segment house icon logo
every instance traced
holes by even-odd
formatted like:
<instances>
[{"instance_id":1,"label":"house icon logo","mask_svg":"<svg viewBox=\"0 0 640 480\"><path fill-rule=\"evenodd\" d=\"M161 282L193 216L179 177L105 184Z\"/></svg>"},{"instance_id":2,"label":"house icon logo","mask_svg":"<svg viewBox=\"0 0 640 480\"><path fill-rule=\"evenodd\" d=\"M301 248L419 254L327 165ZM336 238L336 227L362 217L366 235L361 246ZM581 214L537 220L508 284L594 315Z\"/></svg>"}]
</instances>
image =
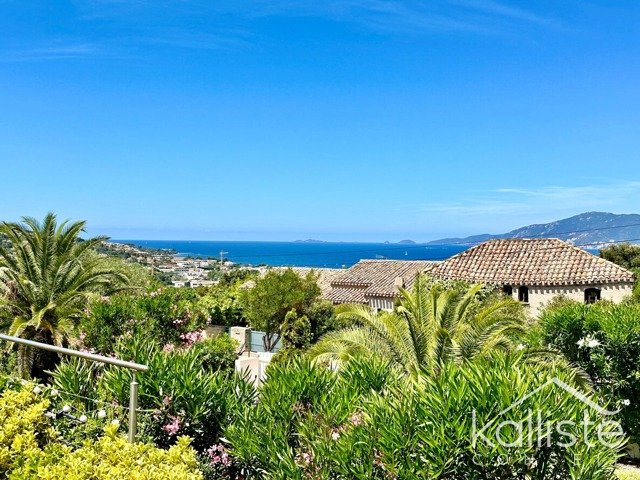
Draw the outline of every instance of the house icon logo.
<instances>
[{"instance_id":1,"label":"house icon logo","mask_svg":"<svg viewBox=\"0 0 640 480\"><path fill-rule=\"evenodd\" d=\"M472 445L474 449L481 442L491 447L501 446L506 448L538 445L539 446L555 444L561 447L570 447L583 440L587 445L592 445L595 440L613 448L621 446L624 441L624 433L620 423L613 419L620 411L604 408L587 395L558 378L554 377L539 387L520 398L488 421L479 424L477 410L472 411ZM569 418L557 418L543 409L533 410L529 408L523 411L521 407L531 398L549 388L560 389L576 399L583 405L581 418L574 414Z\"/></svg>"}]
</instances>

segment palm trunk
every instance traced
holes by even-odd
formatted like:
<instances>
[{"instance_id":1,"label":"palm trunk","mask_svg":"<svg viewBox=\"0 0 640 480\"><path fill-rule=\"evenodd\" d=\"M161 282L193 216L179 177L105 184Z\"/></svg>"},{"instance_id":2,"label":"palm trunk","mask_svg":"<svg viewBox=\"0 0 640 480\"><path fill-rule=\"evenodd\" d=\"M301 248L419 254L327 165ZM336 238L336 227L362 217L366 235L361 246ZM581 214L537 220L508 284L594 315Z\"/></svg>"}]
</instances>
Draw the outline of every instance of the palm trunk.
<instances>
[{"instance_id":1,"label":"palm trunk","mask_svg":"<svg viewBox=\"0 0 640 480\"><path fill-rule=\"evenodd\" d=\"M19 345L17 352L17 372L19 377L23 379L31 379L31 371L33 364L34 357L34 353L33 348L25 345Z\"/></svg>"}]
</instances>

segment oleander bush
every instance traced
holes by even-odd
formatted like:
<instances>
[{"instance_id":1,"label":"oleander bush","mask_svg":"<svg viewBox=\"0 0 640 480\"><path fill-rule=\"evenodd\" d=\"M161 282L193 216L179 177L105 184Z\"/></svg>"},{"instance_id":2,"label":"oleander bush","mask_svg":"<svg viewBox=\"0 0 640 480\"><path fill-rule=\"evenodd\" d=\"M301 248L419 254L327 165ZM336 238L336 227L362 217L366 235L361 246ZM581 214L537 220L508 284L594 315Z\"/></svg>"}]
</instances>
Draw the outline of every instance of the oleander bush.
<instances>
[{"instance_id":1,"label":"oleander bush","mask_svg":"<svg viewBox=\"0 0 640 480\"><path fill-rule=\"evenodd\" d=\"M612 480L621 440L611 447L596 442L589 448L581 441L566 447L558 446L562 436L553 430L550 444L525 441L515 446L489 445L483 438L496 439L496 433L513 443L517 439L516 428L499 428L503 421L524 422L534 410L553 426L564 420L576 422L567 431L578 436L586 405L569 392L548 381L555 377L575 386L575 373L563 369L526 364L512 356L499 356L460 366L445 363L432 375L420 375L414 379L403 377L394 368L377 361L348 363L339 373L301 360L275 366L269 370L269 378L259 391L260 403L250 408L225 430L232 466L251 479L325 478L338 479L423 479L478 480L487 478L545 480L559 479ZM597 432L595 424L588 427L587 437L592 440ZM474 424L477 431L489 426L474 444ZM607 432L613 432L612 425L597 423ZM598 412L590 411L594 420Z\"/></svg>"},{"instance_id":2,"label":"oleander bush","mask_svg":"<svg viewBox=\"0 0 640 480\"><path fill-rule=\"evenodd\" d=\"M617 409L621 409L620 420L632 442L638 443L640 439L640 410L638 402L640 398L640 304L628 303L618 305L606 302L589 305L564 300L555 302L546 309L541 316L538 327L532 334L532 342L545 347L559 350L572 362L584 370L590 377L595 389Z\"/></svg>"},{"instance_id":3,"label":"oleander bush","mask_svg":"<svg viewBox=\"0 0 640 480\"><path fill-rule=\"evenodd\" d=\"M99 399L97 393L97 387L100 376L104 369L103 365L76 357L69 357L60 362L52 374L51 384L54 389L61 392L60 399L65 402L78 402L78 407L88 410L95 408L96 403Z\"/></svg>"},{"instance_id":4,"label":"oleander bush","mask_svg":"<svg viewBox=\"0 0 640 480\"><path fill-rule=\"evenodd\" d=\"M193 336L201 334L209 325L237 325L243 323L242 310L238 302L236 290L232 287L217 287L193 289L168 287L145 293L125 293L97 299L91 303L80 323L79 330L81 345L102 354L112 354L119 340L138 335L144 335L155 340L160 346L171 345L176 347L192 343Z\"/></svg>"},{"instance_id":5,"label":"oleander bush","mask_svg":"<svg viewBox=\"0 0 640 480\"><path fill-rule=\"evenodd\" d=\"M185 289L163 288L146 294L122 294L102 298L91 303L87 313L80 323L80 338L85 346L102 354L112 354L117 342L121 339L142 334L154 339L161 345L168 344L179 345L182 341L181 335L204 328L208 320L207 312L197 308L197 303L200 297L193 289Z\"/></svg>"},{"instance_id":6,"label":"oleander bush","mask_svg":"<svg viewBox=\"0 0 640 480\"><path fill-rule=\"evenodd\" d=\"M195 349L202 367L209 371L213 372L221 370L224 371L232 371L235 367L235 361L237 357L238 342L225 333L215 337L205 339L193 345L193 349Z\"/></svg>"},{"instance_id":7,"label":"oleander bush","mask_svg":"<svg viewBox=\"0 0 640 480\"><path fill-rule=\"evenodd\" d=\"M142 418L141 431L146 434L159 446L166 447L174 444L179 435L189 435L193 440L193 446L200 452L204 452L213 445L217 444L221 431L233 418L240 406L252 404L256 395L252 385L241 376L232 371L212 371L204 367L199 348L162 351L153 341L140 337L131 342L123 343L117 351L118 356L149 365L149 371L137 376L139 387L139 407L148 412ZM131 374L123 368L109 367L102 374L98 387L102 399L114 399L120 406L128 405Z\"/></svg>"},{"instance_id":8,"label":"oleander bush","mask_svg":"<svg viewBox=\"0 0 640 480\"><path fill-rule=\"evenodd\" d=\"M180 435L187 435L193 439L193 445L201 455L218 443L222 430L234 417L241 405L254 403L255 388L241 376L232 370L237 344L227 334L193 344L190 348L163 349L152 339L140 336L119 342L115 349L118 357L149 365L149 371L135 375L139 386L139 407L143 413L139 417L141 436L161 447L168 447L174 444ZM68 405L80 414L104 409L109 417L126 421L132 375L127 369L98 365L78 359L70 359L62 362L53 373L53 387L59 391L58 407ZM80 429L76 435L90 438L96 431L88 429L94 416L90 415L87 427Z\"/></svg>"}]
</instances>

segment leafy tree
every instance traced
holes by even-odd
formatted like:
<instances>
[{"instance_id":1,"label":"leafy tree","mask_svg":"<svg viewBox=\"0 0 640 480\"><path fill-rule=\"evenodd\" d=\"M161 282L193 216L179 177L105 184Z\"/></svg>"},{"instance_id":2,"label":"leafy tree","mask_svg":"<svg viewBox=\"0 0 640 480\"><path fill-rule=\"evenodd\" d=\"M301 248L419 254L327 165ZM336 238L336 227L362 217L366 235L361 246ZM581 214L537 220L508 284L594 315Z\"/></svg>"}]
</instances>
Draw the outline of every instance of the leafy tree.
<instances>
[{"instance_id":1,"label":"leafy tree","mask_svg":"<svg viewBox=\"0 0 640 480\"><path fill-rule=\"evenodd\" d=\"M628 243L622 243L603 248L600 252L600 256L605 259L617 264L634 272L636 276L636 280L632 295L635 302L640 302L640 245L635 245Z\"/></svg>"},{"instance_id":2,"label":"leafy tree","mask_svg":"<svg viewBox=\"0 0 640 480\"><path fill-rule=\"evenodd\" d=\"M537 342L561 352L570 362L583 370L589 377L594 388L610 405L612 410L620 410L618 415L623 427L634 443L640 442L640 410L637 403L640 392L640 305L634 303L626 304L614 304L610 302L599 302L589 305L573 301L565 301L550 305L543 311L539 322L531 333L531 343Z\"/></svg>"},{"instance_id":3,"label":"leafy tree","mask_svg":"<svg viewBox=\"0 0 640 480\"><path fill-rule=\"evenodd\" d=\"M236 285L242 282L257 278L259 273L258 270L240 267L236 268L232 268L229 270L222 273L220 277L220 285L231 286Z\"/></svg>"},{"instance_id":4,"label":"leafy tree","mask_svg":"<svg viewBox=\"0 0 640 480\"><path fill-rule=\"evenodd\" d=\"M380 356L414 375L423 369L437 370L447 362L462 362L487 355L496 349L510 350L516 347L516 338L525 333L525 321L521 306L512 299L481 295L483 287L479 285L462 288L448 288L439 284L430 284L427 276L419 275L416 280L412 291L400 290L400 305L392 312L375 312L365 305L352 305L344 307L338 318L349 318L361 325L327 334L309 351L312 357L322 361L343 361L360 356Z\"/></svg>"},{"instance_id":5,"label":"leafy tree","mask_svg":"<svg viewBox=\"0 0 640 480\"><path fill-rule=\"evenodd\" d=\"M309 347L312 338L311 331L311 324L308 317L305 315L299 316L295 310L292 310L286 314L284 324L282 328L282 334L283 344L285 348L304 349Z\"/></svg>"},{"instance_id":6,"label":"leafy tree","mask_svg":"<svg viewBox=\"0 0 640 480\"><path fill-rule=\"evenodd\" d=\"M633 245L629 243L620 243L622 244L611 245L600 250L600 256L605 259L617 264L627 269L635 269L640 268L640 245Z\"/></svg>"},{"instance_id":7,"label":"leafy tree","mask_svg":"<svg viewBox=\"0 0 640 480\"><path fill-rule=\"evenodd\" d=\"M241 295L241 303L243 307L244 314L252 328L265 332L263 344L266 351L272 351L279 341L282 331L282 326L289 311L293 310L302 315L317 299L320 294L316 276L311 272L304 277L300 276L291 269L287 269L283 271L270 270L263 278L257 280L254 287L243 291Z\"/></svg>"},{"instance_id":8,"label":"leafy tree","mask_svg":"<svg viewBox=\"0 0 640 480\"><path fill-rule=\"evenodd\" d=\"M161 287L163 283L155 275L152 268L144 266L139 263L115 256L96 253L92 251L87 253L88 258L90 258L92 262L95 261L97 268L122 273L127 281L119 286L132 290L144 291ZM109 285L109 289L113 289L115 285Z\"/></svg>"},{"instance_id":9,"label":"leafy tree","mask_svg":"<svg viewBox=\"0 0 640 480\"><path fill-rule=\"evenodd\" d=\"M84 221L70 223L65 221L58 225L55 214L49 212L41 223L32 217L22 217L22 223L1 222L0 231L7 239L9 246L0 246L0 307L3 315L11 321L8 334L51 344L61 345L66 342L92 293L107 292L116 286L120 287L128 281L125 275L112 269L101 266L91 251L106 238L97 237L82 241L79 237L85 226ZM42 376L45 369L53 367L57 361L57 355L50 355L42 351L34 352L32 348L20 346L18 358L18 369L21 376L32 375Z\"/></svg>"},{"instance_id":10,"label":"leafy tree","mask_svg":"<svg viewBox=\"0 0 640 480\"><path fill-rule=\"evenodd\" d=\"M326 333L351 326L352 322L348 319L344 318L338 318L336 315L336 310L331 302L324 300L320 300L313 303L309 308L305 310L305 315L309 318L311 333L311 344L315 343Z\"/></svg>"},{"instance_id":11,"label":"leafy tree","mask_svg":"<svg viewBox=\"0 0 640 480\"><path fill-rule=\"evenodd\" d=\"M207 273L207 279L210 280L215 281L219 281L222 275L222 271L221 270L220 265L216 264L208 268Z\"/></svg>"}]
</instances>

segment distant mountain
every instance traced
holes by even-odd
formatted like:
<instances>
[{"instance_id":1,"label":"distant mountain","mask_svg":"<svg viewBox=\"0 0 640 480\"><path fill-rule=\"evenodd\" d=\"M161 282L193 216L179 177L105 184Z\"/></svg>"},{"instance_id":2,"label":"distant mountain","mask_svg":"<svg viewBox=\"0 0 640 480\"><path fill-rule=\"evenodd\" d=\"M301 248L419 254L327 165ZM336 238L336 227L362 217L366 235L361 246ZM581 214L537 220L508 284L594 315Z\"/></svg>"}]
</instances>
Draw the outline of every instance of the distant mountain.
<instances>
[{"instance_id":1,"label":"distant mountain","mask_svg":"<svg viewBox=\"0 0 640 480\"><path fill-rule=\"evenodd\" d=\"M397 243L402 244L415 245L416 243L416 242L412 240L406 239L407 240L402 240Z\"/></svg>"},{"instance_id":2,"label":"distant mountain","mask_svg":"<svg viewBox=\"0 0 640 480\"><path fill-rule=\"evenodd\" d=\"M587 212L568 218L545 224L536 224L522 227L504 234L483 234L460 238L448 238L432 241L427 244L451 244L472 245L492 239L509 238L543 238L547 237L558 238L577 245L585 245L594 248L606 243L628 241L632 243L640 243L640 214L617 214L602 212Z\"/></svg>"},{"instance_id":3,"label":"distant mountain","mask_svg":"<svg viewBox=\"0 0 640 480\"><path fill-rule=\"evenodd\" d=\"M328 243L326 242L321 240L311 239L307 239L305 240L295 240L294 244L295 243L312 243L316 244L321 243Z\"/></svg>"}]
</instances>

